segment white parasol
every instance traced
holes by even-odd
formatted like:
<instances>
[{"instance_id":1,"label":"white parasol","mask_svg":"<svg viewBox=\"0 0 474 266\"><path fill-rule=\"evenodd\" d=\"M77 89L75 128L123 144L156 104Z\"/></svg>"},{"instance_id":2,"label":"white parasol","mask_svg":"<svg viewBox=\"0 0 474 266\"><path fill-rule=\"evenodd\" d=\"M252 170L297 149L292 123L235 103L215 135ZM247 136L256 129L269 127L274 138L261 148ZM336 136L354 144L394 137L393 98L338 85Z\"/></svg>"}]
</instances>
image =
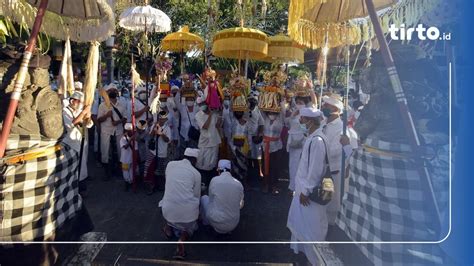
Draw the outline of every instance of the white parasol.
<instances>
[{"instance_id":1,"label":"white parasol","mask_svg":"<svg viewBox=\"0 0 474 266\"><path fill-rule=\"evenodd\" d=\"M167 32L171 30L171 20L164 12L149 5L144 6L137 6L129 8L122 12L119 18L119 25L123 28L133 31L152 32Z\"/></svg>"}]
</instances>

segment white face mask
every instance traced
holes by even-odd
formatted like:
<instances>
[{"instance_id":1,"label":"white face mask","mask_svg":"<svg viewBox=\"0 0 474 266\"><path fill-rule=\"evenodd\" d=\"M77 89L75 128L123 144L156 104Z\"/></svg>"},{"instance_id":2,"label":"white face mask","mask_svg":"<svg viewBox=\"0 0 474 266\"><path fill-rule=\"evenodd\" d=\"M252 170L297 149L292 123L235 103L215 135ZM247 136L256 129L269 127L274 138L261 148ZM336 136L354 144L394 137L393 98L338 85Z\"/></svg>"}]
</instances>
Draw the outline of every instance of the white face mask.
<instances>
[{"instance_id":1,"label":"white face mask","mask_svg":"<svg viewBox=\"0 0 474 266\"><path fill-rule=\"evenodd\" d=\"M360 111L356 111L354 115L355 119L358 119L360 115Z\"/></svg>"},{"instance_id":2,"label":"white face mask","mask_svg":"<svg viewBox=\"0 0 474 266\"><path fill-rule=\"evenodd\" d=\"M268 116L271 121L272 121L276 120L277 116L273 114L269 114Z\"/></svg>"},{"instance_id":3,"label":"white face mask","mask_svg":"<svg viewBox=\"0 0 474 266\"><path fill-rule=\"evenodd\" d=\"M299 110L300 110L306 106L303 104L296 104L296 109Z\"/></svg>"},{"instance_id":4,"label":"white face mask","mask_svg":"<svg viewBox=\"0 0 474 266\"><path fill-rule=\"evenodd\" d=\"M194 105L194 101L186 101L186 105L189 107L195 106Z\"/></svg>"}]
</instances>

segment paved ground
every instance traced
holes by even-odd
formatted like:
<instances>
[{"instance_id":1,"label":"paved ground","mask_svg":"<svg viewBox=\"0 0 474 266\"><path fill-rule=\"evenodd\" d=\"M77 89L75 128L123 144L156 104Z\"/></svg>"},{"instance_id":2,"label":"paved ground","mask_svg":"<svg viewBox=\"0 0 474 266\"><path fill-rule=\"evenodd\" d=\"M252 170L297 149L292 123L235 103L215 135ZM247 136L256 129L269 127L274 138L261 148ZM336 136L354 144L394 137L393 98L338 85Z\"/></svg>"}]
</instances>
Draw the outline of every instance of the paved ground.
<instances>
[{"instance_id":1,"label":"paved ground","mask_svg":"<svg viewBox=\"0 0 474 266\"><path fill-rule=\"evenodd\" d=\"M164 223L158 204L163 195L161 191L150 196L146 195L144 187L139 185L137 193L124 191L123 181L117 178L112 178L108 181L102 181L103 171L93 160L89 165L91 179L88 183L88 195L85 199L85 203L94 222L96 232L105 232L109 241L166 241L161 231ZM290 233L286 226L287 216L291 198L286 192L276 196L264 194L259 191L257 182L253 182L253 189L245 193L245 206L241 212L241 222L231 235L225 238L218 238L208 229L201 227L193 237L191 241L289 241ZM304 255L294 255L287 244L234 244L193 244L186 246L187 255L187 263L198 264L216 264L223 265L263 263L282 264L286 265L291 264L305 265L306 261ZM106 244L100 251L93 263L97 265L125 264L130 265L152 265L175 264L172 258L175 248L174 244ZM368 265L365 259L354 245L347 245L343 248L336 248L331 245L332 250L339 250L337 255L347 265ZM281 187L287 187L288 183L282 180Z\"/></svg>"}]
</instances>

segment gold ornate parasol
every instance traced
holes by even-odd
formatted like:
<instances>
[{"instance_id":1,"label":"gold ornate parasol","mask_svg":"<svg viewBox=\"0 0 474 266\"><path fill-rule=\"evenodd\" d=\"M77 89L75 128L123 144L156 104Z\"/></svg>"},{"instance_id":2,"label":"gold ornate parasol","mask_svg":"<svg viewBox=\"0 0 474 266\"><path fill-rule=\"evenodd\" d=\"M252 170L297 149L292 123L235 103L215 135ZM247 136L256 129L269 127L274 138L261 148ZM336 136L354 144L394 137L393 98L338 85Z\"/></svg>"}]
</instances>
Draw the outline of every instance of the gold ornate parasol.
<instances>
[{"instance_id":1,"label":"gold ornate parasol","mask_svg":"<svg viewBox=\"0 0 474 266\"><path fill-rule=\"evenodd\" d=\"M204 40L199 36L195 34L189 32L189 27L184 25L179 31L171 33L165 36L161 43L161 49L165 51L175 52L179 52L181 55L181 73L185 72L184 71L184 53L191 51L203 51L205 46Z\"/></svg>"},{"instance_id":2,"label":"gold ornate parasol","mask_svg":"<svg viewBox=\"0 0 474 266\"><path fill-rule=\"evenodd\" d=\"M186 52L196 50L200 51L204 50L204 46L205 44L203 39L198 35L189 32L189 26L183 26L179 31L171 33L165 36L161 42L161 46L162 50L173 52Z\"/></svg>"},{"instance_id":3,"label":"gold ornate parasol","mask_svg":"<svg viewBox=\"0 0 474 266\"><path fill-rule=\"evenodd\" d=\"M41 26L41 31L54 38L65 40L69 37L71 41L79 42L98 41L103 41L113 34L115 28L114 1L102 0L76 0L72 1L60 0L49 0L43 19ZM37 0L5 0L0 5L4 14L20 24L24 24L32 28L37 14L39 5L41 1Z\"/></svg>"},{"instance_id":4,"label":"gold ornate parasol","mask_svg":"<svg viewBox=\"0 0 474 266\"><path fill-rule=\"evenodd\" d=\"M367 18L370 15L365 1L345 0L291 0L290 4L289 13L288 28L289 36L299 43L307 47L314 49L322 47L337 47L343 45L357 45L364 41L371 40L375 35L372 24ZM439 0L373 0L374 8L382 12L379 14L383 27L384 31L388 31L388 25L392 23L399 25L403 23L410 26L418 22L425 12L434 8ZM358 18L364 19L352 20Z\"/></svg>"},{"instance_id":5,"label":"gold ornate parasol","mask_svg":"<svg viewBox=\"0 0 474 266\"><path fill-rule=\"evenodd\" d=\"M289 37L283 34L277 34L279 35L268 37L268 52L267 56L262 61L273 63L297 63L299 64L304 63L304 47Z\"/></svg>"},{"instance_id":6,"label":"gold ornate parasol","mask_svg":"<svg viewBox=\"0 0 474 266\"><path fill-rule=\"evenodd\" d=\"M218 57L234 59L261 59L267 57L268 50L267 35L261 31L254 29L242 27L238 27L234 28L226 29L215 34L213 41L212 53Z\"/></svg>"}]
</instances>

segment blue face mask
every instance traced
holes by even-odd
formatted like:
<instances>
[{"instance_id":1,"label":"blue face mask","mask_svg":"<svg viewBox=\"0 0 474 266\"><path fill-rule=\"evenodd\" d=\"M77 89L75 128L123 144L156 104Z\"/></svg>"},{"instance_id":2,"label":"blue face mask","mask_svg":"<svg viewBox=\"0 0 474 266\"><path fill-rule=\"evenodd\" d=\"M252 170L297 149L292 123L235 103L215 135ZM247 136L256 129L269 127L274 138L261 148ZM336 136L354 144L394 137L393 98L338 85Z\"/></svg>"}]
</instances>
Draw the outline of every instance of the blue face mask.
<instances>
[{"instance_id":1,"label":"blue face mask","mask_svg":"<svg viewBox=\"0 0 474 266\"><path fill-rule=\"evenodd\" d=\"M328 118L330 117L332 113L331 109L327 108L323 108L321 111L323 112L324 116Z\"/></svg>"},{"instance_id":2,"label":"blue face mask","mask_svg":"<svg viewBox=\"0 0 474 266\"><path fill-rule=\"evenodd\" d=\"M306 124L300 123L300 127L303 132L306 133L308 132L308 129Z\"/></svg>"}]
</instances>

